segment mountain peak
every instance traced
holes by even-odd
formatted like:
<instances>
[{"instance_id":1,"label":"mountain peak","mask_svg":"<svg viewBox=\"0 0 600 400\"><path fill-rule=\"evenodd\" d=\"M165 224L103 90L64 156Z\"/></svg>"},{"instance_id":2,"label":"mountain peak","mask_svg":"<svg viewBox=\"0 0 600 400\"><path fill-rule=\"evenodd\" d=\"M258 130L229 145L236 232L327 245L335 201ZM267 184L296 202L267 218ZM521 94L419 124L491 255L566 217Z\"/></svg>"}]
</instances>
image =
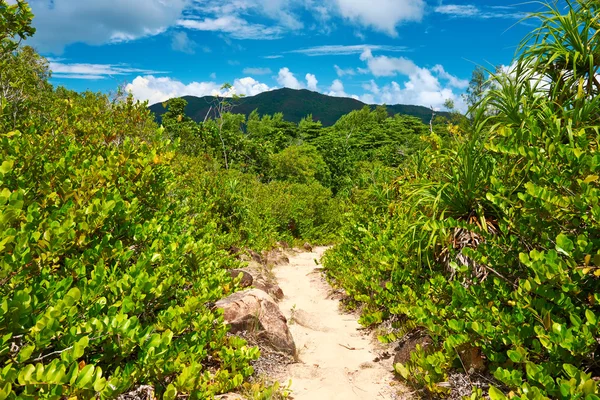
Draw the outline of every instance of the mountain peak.
<instances>
[{"instance_id":1,"label":"mountain peak","mask_svg":"<svg viewBox=\"0 0 600 400\"><path fill-rule=\"evenodd\" d=\"M248 115L256 109L262 115L271 115L281 112L286 120L297 123L308 114L312 114L314 119L320 121L325 126L331 126L342 116L354 110L358 110L366 106L374 108L378 105L369 105L352 98L331 96L305 89L280 88L239 99L232 112ZM198 97L192 96L183 96L188 103L185 113L197 122L204 120L210 108L213 96ZM402 105L398 104L385 106L391 115L400 114L415 116L428 123L431 116L431 110L427 107L411 105ZM166 111L162 102L150 106L150 110L154 112L158 120ZM443 112L437 112L436 115L448 115Z\"/></svg>"}]
</instances>

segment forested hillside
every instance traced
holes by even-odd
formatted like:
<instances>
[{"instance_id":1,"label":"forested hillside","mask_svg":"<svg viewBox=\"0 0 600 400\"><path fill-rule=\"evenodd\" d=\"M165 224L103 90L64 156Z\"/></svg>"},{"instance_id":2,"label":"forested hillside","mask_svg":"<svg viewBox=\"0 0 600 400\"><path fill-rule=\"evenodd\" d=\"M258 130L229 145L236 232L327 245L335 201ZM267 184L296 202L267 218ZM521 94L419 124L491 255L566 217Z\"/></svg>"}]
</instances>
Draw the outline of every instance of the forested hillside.
<instances>
[{"instance_id":1,"label":"forested hillside","mask_svg":"<svg viewBox=\"0 0 600 400\"><path fill-rule=\"evenodd\" d=\"M324 257L324 268L332 285L344 291L346 307L360 311L362 325L375 329L384 343L418 342L407 361L394 364L398 376L424 398L457 397L448 383L458 373L467 381L467 399L600 399L600 155L599 0L576 0L566 10L548 6L534 17L542 26L524 38L512 66L489 73L478 68L467 94L470 110L466 116L453 112L426 123L416 116L390 115L390 108L362 106L325 125L312 115L304 115L296 124L283 116L299 116L296 110L242 112L238 98L211 98L212 119L186 114L186 99L168 100L159 126L148 106L125 94L79 93L49 84L48 61L20 41L34 34L31 10L25 1L0 2L0 399L114 399L150 388L156 399L208 399L234 390L256 400L285 397L278 384L256 376L253 366L261 352L230 332L215 302L241 289L241 281L229 272L240 267L239 249L268 250L280 242L335 245Z\"/></svg>"},{"instance_id":2,"label":"forested hillside","mask_svg":"<svg viewBox=\"0 0 600 400\"><path fill-rule=\"evenodd\" d=\"M240 98L236 101L234 112L248 116L255 110L261 115L270 115L282 113L286 121L298 123L310 113L316 121L320 121L326 127L333 125L340 117L353 111L362 109L366 104L358 100L342 97L334 97L303 89L299 90L287 88L283 88L262 93L257 95ZM206 118L215 116L213 104L217 98L210 96L200 97L188 96L182 98L188 102L185 111L195 122L202 122ZM417 117L427 124L431 120L432 112L428 107L396 104L387 106L387 110L391 117L397 114ZM149 107L159 118L167 111L161 102ZM438 115L448 117L450 113L438 111ZM370 109L375 109L376 105L370 105Z\"/></svg>"}]
</instances>

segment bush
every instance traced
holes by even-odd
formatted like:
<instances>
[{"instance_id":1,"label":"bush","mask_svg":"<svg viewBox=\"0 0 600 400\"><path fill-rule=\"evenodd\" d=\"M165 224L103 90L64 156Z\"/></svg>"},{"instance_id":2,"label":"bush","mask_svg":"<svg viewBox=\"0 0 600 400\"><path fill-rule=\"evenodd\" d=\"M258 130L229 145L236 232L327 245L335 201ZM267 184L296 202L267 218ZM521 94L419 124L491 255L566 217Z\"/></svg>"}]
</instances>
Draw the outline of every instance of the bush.
<instances>
[{"instance_id":1,"label":"bush","mask_svg":"<svg viewBox=\"0 0 600 400\"><path fill-rule=\"evenodd\" d=\"M382 340L397 340L397 336L415 329L428 331L435 344L425 352L417 351L406 365L396 364L396 371L409 382L438 394L448 391L437 383L446 380L450 369L465 367L461 351L466 347L485 355L487 367L497 381L487 394L493 399L515 398L528 399L598 399L600 295L597 290L600 276L599 132L600 115L598 109L600 87L588 62L600 47L594 26L598 12L598 2L575 2L564 16L552 8L538 15L543 25L524 41L524 49L510 73L492 75L490 88L481 104L472 110L473 124L463 132L453 127L454 139L417 156L413 165L403 168L396 182L396 195L388 205L393 214L367 218L357 214L344 226L341 244L327 254L324 263L329 275L345 288L355 302L364 304L361 322L368 326L392 319L396 329Z\"/></svg>"}]
</instances>

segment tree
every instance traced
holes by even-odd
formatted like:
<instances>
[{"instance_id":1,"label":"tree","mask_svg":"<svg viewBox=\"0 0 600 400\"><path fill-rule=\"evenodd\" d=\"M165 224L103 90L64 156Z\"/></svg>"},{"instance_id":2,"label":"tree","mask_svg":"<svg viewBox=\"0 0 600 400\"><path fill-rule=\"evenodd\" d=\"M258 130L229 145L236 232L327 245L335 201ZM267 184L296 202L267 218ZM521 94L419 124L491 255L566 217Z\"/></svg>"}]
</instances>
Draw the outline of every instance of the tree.
<instances>
[{"instance_id":1,"label":"tree","mask_svg":"<svg viewBox=\"0 0 600 400\"><path fill-rule=\"evenodd\" d=\"M273 177L279 180L283 180L296 183L307 183L316 180L325 185L329 185L330 172L323 158L316 148L306 143L301 145L293 145L285 149L272 157L273 167Z\"/></svg>"},{"instance_id":2,"label":"tree","mask_svg":"<svg viewBox=\"0 0 600 400\"><path fill-rule=\"evenodd\" d=\"M214 110L216 123L217 123L217 132L220 142L221 142L222 152L226 169L229 169L229 163L227 147L224 139L223 130L225 122L224 114L230 113L236 105L235 101L241 97L234 94L232 95L231 99L225 97L218 93L211 108ZM226 83L221 86L221 92L232 92L233 87L230 83Z\"/></svg>"},{"instance_id":3,"label":"tree","mask_svg":"<svg viewBox=\"0 0 600 400\"><path fill-rule=\"evenodd\" d=\"M6 0L0 0L0 61L17 49L20 45L21 41L31 36L35 33L35 29L31 25L33 19L33 15L29 6L25 0L17 0L15 4L9 6Z\"/></svg>"},{"instance_id":4,"label":"tree","mask_svg":"<svg viewBox=\"0 0 600 400\"><path fill-rule=\"evenodd\" d=\"M52 92L52 87L48 82L50 73L46 59L37 54L33 48L25 46L7 54L0 61L0 115L9 129L16 129L19 122L23 120L24 114L32 114L38 111L42 105L41 99Z\"/></svg>"},{"instance_id":5,"label":"tree","mask_svg":"<svg viewBox=\"0 0 600 400\"><path fill-rule=\"evenodd\" d=\"M490 83L486 76L485 70L481 66L477 66L473 72L469 85L466 92L463 96L470 110L478 105L482 100L486 92L490 87Z\"/></svg>"}]
</instances>

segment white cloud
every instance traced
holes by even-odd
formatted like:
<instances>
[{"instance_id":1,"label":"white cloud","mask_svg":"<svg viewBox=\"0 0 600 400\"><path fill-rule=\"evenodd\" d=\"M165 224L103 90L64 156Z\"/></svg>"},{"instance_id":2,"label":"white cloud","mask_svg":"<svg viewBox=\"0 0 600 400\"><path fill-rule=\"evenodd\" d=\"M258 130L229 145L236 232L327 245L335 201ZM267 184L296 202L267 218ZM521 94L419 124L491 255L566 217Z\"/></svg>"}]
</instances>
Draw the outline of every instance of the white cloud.
<instances>
[{"instance_id":1,"label":"white cloud","mask_svg":"<svg viewBox=\"0 0 600 400\"><path fill-rule=\"evenodd\" d=\"M141 73L146 74L155 74L161 72L149 70L134 68L125 65L109 64L70 63L66 63L61 59L49 58L49 67L53 74L53 78L60 79L79 79L98 80L117 75L128 75Z\"/></svg>"},{"instance_id":2,"label":"white cloud","mask_svg":"<svg viewBox=\"0 0 600 400\"><path fill-rule=\"evenodd\" d=\"M240 95L249 96L253 96L263 92L271 90L272 88L265 84L257 81L250 77L244 77L246 78L236 79L233 84L233 87L235 94Z\"/></svg>"},{"instance_id":3,"label":"white cloud","mask_svg":"<svg viewBox=\"0 0 600 400\"><path fill-rule=\"evenodd\" d=\"M362 86L363 89L366 90L371 93L377 95L380 93L380 89L379 87L374 80L370 80L370 82L368 83L364 83Z\"/></svg>"},{"instance_id":4,"label":"white cloud","mask_svg":"<svg viewBox=\"0 0 600 400\"><path fill-rule=\"evenodd\" d=\"M360 59L367 63L368 70L376 77L405 76L407 80L402 85L394 81L380 88L373 79L363 85L363 89L368 91L378 99L380 103L391 104L403 104L418 105L440 109L446 100L450 99L454 101L457 109L464 111L466 107L459 93L455 93L454 89L464 90L468 85L468 81L460 79L450 74L439 64L430 69L420 67L411 60L404 57L395 58L384 56L374 56L368 48L361 54Z\"/></svg>"},{"instance_id":5,"label":"white cloud","mask_svg":"<svg viewBox=\"0 0 600 400\"><path fill-rule=\"evenodd\" d=\"M338 77L342 77L347 75L352 76L356 74L356 72L355 70L351 68L343 69L338 66L339 65L334 65L335 70Z\"/></svg>"},{"instance_id":6,"label":"white cloud","mask_svg":"<svg viewBox=\"0 0 600 400\"><path fill-rule=\"evenodd\" d=\"M440 5L434 9L435 12L443 14L447 14L455 16L473 16L479 14L480 10L476 6L472 5Z\"/></svg>"},{"instance_id":7,"label":"white cloud","mask_svg":"<svg viewBox=\"0 0 600 400\"><path fill-rule=\"evenodd\" d=\"M210 78L213 80L217 80L216 79L217 76L215 72L214 72L210 74Z\"/></svg>"},{"instance_id":8,"label":"white cloud","mask_svg":"<svg viewBox=\"0 0 600 400\"><path fill-rule=\"evenodd\" d=\"M174 51L182 52L188 54L195 54L196 43L189 38L186 32L174 32L172 36L171 46Z\"/></svg>"},{"instance_id":9,"label":"white cloud","mask_svg":"<svg viewBox=\"0 0 600 400\"><path fill-rule=\"evenodd\" d=\"M369 27L373 29L387 34L391 36L397 37L396 28L400 23L410 21L420 21L424 15L425 3L423 0L371 0L367 1L361 0L333 0L341 16L362 26Z\"/></svg>"},{"instance_id":10,"label":"white cloud","mask_svg":"<svg viewBox=\"0 0 600 400\"><path fill-rule=\"evenodd\" d=\"M43 53L49 52L57 54L61 53L67 44L79 42L95 45L100 45L105 43L125 41L158 34L163 32L177 20L188 3L188 0L84 0L29 0L35 17L32 24L37 28L37 34L27 42L35 46Z\"/></svg>"},{"instance_id":11,"label":"white cloud","mask_svg":"<svg viewBox=\"0 0 600 400\"><path fill-rule=\"evenodd\" d=\"M464 79L460 79L455 76L450 74L446 72L442 65L438 65L433 66L432 71L438 74L439 77L443 79L448 80L450 86L459 89L466 89L469 85L469 81Z\"/></svg>"},{"instance_id":12,"label":"white cloud","mask_svg":"<svg viewBox=\"0 0 600 400\"><path fill-rule=\"evenodd\" d=\"M233 15L226 15L215 18L206 18L201 20L193 19L181 19L177 21L177 25L189 29L201 31L213 31L226 33L233 38L238 39L271 40L280 38L283 32L281 28L277 26L267 26L260 24L252 24L241 18Z\"/></svg>"},{"instance_id":13,"label":"white cloud","mask_svg":"<svg viewBox=\"0 0 600 400\"><path fill-rule=\"evenodd\" d=\"M348 55L361 54L366 50L392 52L403 52L408 51L408 47L402 46L376 45L362 44L357 45L326 45L294 50L287 52L290 53L297 53L312 56Z\"/></svg>"},{"instance_id":14,"label":"white cloud","mask_svg":"<svg viewBox=\"0 0 600 400\"><path fill-rule=\"evenodd\" d=\"M433 10L438 13L448 15L453 17L474 18L488 19L495 18L521 19L526 17L528 14L524 12L517 11L514 7L506 6L492 6L482 9L474 5L465 5L450 4L446 5L439 5Z\"/></svg>"},{"instance_id":15,"label":"white cloud","mask_svg":"<svg viewBox=\"0 0 600 400\"><path fill-rule=\"evenodd\" d=\"M276 59L283 58L283 55L271 55L269 56L265 56L262 58L267 59Z\"/></svg>"},{"instance_id":16,"label":"white cloud","mask_svg":"<svg viewBox=\"0 0 600 400\"><path fill-rule=\"evenodd\" d=\"M306 74L305 78L307 82L307 88L310 90L314 91L318 91L318 80L317 80L315 75L313 74L307 73L309 74Z\"/></svg>"},{"instance_id":17,"label":"white cloud","mask_svg":"<svg viewBox=\"0 0 600 400\"><path fill-rule=\"evenodd\" d=\"M329 93L325 93L330 96L341 97L350 97L345 91L344 85L343 84L339 79L335 79L329 89Z\"/></svg>"},{"instance_id":18,"label":"white cloud","mask_svg":"<svg viewBox=\"0 0 600 400\"><path fill-rule=\"evenodd\" d=\"M396 76L397 74L408 75L413 73L418 69L415 63L409 59L402 57L396 58L384 56L373 56L370 50L368 49L361 55L360 59L367 62L368 69L375 77L392 76Z\"/></svg>"},{"instance_id":19,"label":"white cloud","mask_svg":"<svg viewBox=\"0 0 600 400\"><path fill-rule=\"evenodd\" d=\"M285 67L280 70L276 79L281 86L290 88L295 89L301 89L303 86L289 69L289 68Z\"/></svg>"},{"instance_id":20,"label":"white cloud","mask_svg":"<svg viewBox=\"0 0 600 400\"><path fill-rule=\"evenodd\" d=\"M269 68L260 68L246 67L248 68L244 68L243 73L249 75L267 75L272 73L272 70Z\"/></svg>"},{"instance_id":21,"label":"white cloud","mask_svg":"<svg viewBox=\"0 0 600 400\"><path fill-rule=\"evenodd\" d=\"M273 89L267 85L257 81L251 77L247 77L234 80L231 91L225 91L221 90L221 85L214 82L194 82L187 84L177 80L167 77L157 77L150 75L145 76L138 76L132 82L126 86L126 90L132 93L136 99L143 101L148 101L152 104L163 102L171 98L189 95L201 97L213 95L230 96L234 94L240 95L251 96Z\"/></svg>"}]
</instances>

